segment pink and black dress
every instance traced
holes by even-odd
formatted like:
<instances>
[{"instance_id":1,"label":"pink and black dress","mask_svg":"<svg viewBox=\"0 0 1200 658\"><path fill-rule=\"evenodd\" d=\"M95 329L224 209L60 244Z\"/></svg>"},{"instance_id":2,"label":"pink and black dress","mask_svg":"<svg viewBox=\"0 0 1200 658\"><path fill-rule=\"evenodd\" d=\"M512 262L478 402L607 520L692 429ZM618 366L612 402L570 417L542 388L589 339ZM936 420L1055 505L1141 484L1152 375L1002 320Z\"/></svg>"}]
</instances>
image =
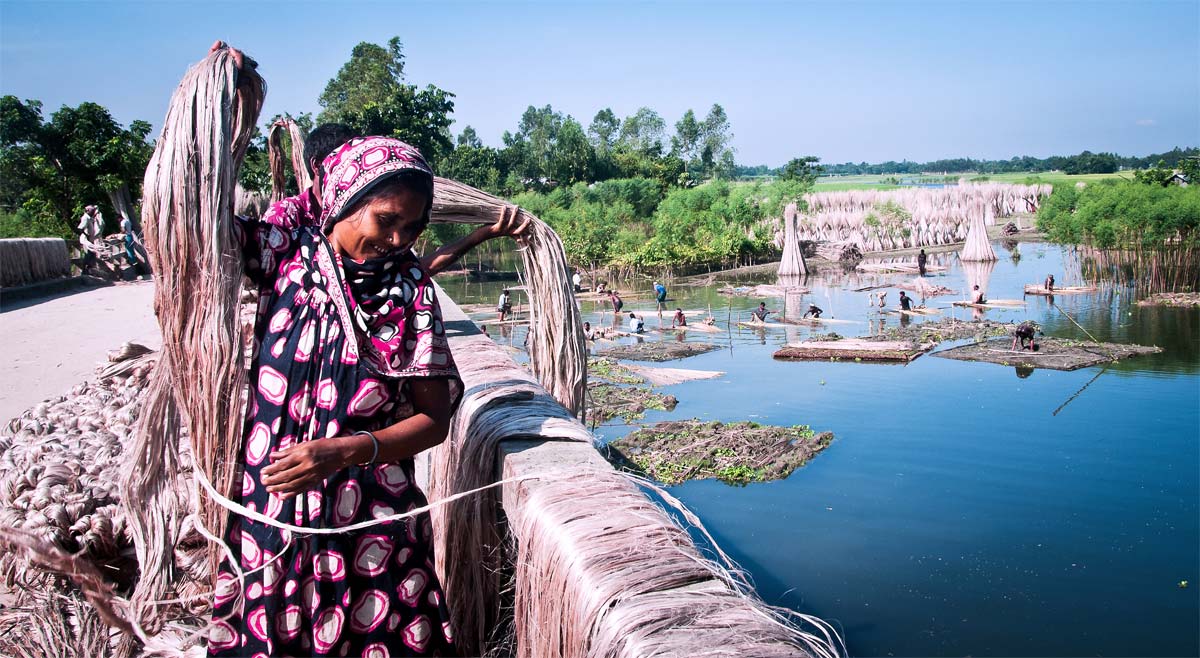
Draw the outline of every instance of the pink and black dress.
<instances>
[{"instance_id":1,"label":"pink and black dress","mask_svg":"<svg viewBox=\"0 0 1200 658\"><path fill-rule=\"evenodd\" d=\"M267 492L259 477L272 452L304 441L335 440L361 430L380 430L413 414L408 387L413 377L448 378L454 405L463 389L448 346L433 285L413 253L358 262L337 255L318 226L287 228L262 221L241 221L236 230L242 244L246 273L261 289L243 447L244 473L238 503L291 526L339 528L425 506L427 498L415 484L413 461L349 467L330 476L321 487L286 500ZM428 514L338 534L295 534L233 514L226 539L245 576L241 584L227 560L220 567L208 648L211 656L360 656L369 657L454 655L449 616L433 566L431 519ZM330 157L357 167L355 180L389 173L362 166L364 153L378 159L383 148L386 167L429 170L415 150L395 140L371 138L352 141ZM325 208L341 212L354 197L331 188L323 197Z\"/></svg>"}]
</instances>

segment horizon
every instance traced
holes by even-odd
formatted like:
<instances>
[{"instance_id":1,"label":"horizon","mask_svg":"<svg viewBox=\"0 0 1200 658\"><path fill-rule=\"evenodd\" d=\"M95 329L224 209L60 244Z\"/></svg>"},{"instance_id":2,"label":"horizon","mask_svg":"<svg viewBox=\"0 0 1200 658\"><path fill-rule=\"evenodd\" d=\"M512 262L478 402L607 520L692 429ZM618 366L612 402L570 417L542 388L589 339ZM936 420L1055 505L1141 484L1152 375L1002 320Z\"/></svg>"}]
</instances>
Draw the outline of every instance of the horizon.
<instances>
[{"instance_id":1,"label":"horizon","mask_svg":"<svg viewBox=\"0 0 1200 658\"><path fill-rule=\"evenodd\" d=\"M503 131L513 131L525 107L550 105L587 126L596 112L608 106L622 119L646 105L664 117L668 135L687 108L702 116L717 102L728 112L739 165L778 167L795 157L815 155L828 164L1067 156L1087 151L1137 157L1200 145L1200 58L1187 56L1200 52L1200 2L1166 1L1148 3L824 3L739 5L659 3L639 4L415 4L402 7L357 3L339 7L312 2L287 5L294 11L278 12L279 4L239 3L236 22L229 22L228 3L114 4L6 2L0 5L0 93L42 101L46 118L60 107L90 101L104 105L123 126L139 118L159 128L170 95L184 72L218 37L254 56L269 86L262 117L320 111L316 98L362 40L382 44L395 35L404 43L409 84L432 84L455 94L454 134L470 124L488 146L500 146Z\"/></svg>"}]
</instances>

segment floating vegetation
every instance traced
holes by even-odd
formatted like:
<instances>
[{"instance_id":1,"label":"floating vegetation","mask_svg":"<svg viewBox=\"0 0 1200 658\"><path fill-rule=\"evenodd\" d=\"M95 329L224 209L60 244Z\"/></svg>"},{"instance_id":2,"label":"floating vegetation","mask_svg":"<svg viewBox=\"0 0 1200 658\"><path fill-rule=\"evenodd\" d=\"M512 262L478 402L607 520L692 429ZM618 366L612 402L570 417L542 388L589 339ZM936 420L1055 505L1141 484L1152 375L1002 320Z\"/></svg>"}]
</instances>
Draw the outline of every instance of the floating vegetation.
<instances>
[{"instance_id":1,"label":"floating vegetation","mask_svg":"<svg viewBox=\"0 0 1200 658\"><path fill-rule=\"evenodd\" d=\"M1043 338L1037 342L1040 349L1036 352L1024 350L1015 351L1011 349L1011 342L1007 339L987 341L942 351L934 355L945 358L969 361L982 361L1000 365L1030 368L1041 368L1067 371L1114 361L1134 356L1162 352L1162 348L1129 344L1099 343L1056 338Z\"/></svg>"},{"instance_id":2,"label":"floating vegetation","mask_svg":"<svg viewBox=\"0 0 1200 658\"><path fill-rule=\"evenodd\" d=\"M831 443L834 434L827 432L816 433L808 426L766 426L751 422L726 423L689 420L662 422L636 431L607 445L604 450L608 459L618 466L641 473L669 485L697 479L717 479L730 484L744 485L753 482L777 480L786 477Z\"/></svg>"},{"instance_id":3,"label":"floating vegetation","mask_svg":"<svg viewBox=\"0 0 1200 658\"><path fill-rule=\"evenodd\" d=\"M888 327L880 335L869 338L870 340L887 341L908 341L920 344L932 342L938 343L946 341L974 338L979 341L992 337L1011 335L1017 323L1007 323L988 320L968 321L947 318L933 322L926 322L906 326Z\"/></svg>"},{"instance_id":4,"label":"floating vegetation","mask_svg":"<svg viewBox=\"0 0 1200 658\"><path fill-rule=\"evenodd\" d=\"M589 377L595 377L609 382L627 384L641 384L645 382L643 378L633 373L614 359L605 357L593 357L588 360L587 369Z\"/></svg>"},{"instance_id":5,"label":"floating vegetation","mask_svg":"<svg viewBox=\"0 0 1200 658\"><path fill-rule=\"evenodd\" d=\"M600 356L618 359L638 360L659 362L689 357L719 349L719 345L697 342L656 341L654 342L644 342L628 345L621 345L599 352Z\"/></svg>"},{"instance_id":6,"label":"floating vegetation","mask_svg":"<svg viewBox=\"0 0 1200 658\"><path fill-rule=\"evenodd\" d=\"M1194 307L1200 307L1200 293L1192 292L1184 293L1157 293L1150 296L1137 302L1139 306Z\"/></svg>"},{"instance_id":7,"label":"floating vegetation","mask_svg":"<svg viewBox=\"0 0 1200 658\"><path fill-rule=\"evenodd\" d=\"M649 388L624 386L602 383L592 383L588 388L590 402L587 408L587 423L592 424L599 424L619 417L628 422L643 418L647 410L673 410L679 401L672 395L662 395Z\"/></svg>"}]
</instances>

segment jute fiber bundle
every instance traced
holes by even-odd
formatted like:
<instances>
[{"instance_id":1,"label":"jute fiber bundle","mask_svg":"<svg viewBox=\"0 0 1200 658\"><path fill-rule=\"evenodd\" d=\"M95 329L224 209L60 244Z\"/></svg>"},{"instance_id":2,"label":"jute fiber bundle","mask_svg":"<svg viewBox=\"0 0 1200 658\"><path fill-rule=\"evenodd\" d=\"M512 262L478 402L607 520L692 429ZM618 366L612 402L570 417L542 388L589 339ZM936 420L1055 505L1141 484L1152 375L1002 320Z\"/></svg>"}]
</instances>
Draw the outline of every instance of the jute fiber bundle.
<instances>
[{"instance_id":1,"label":"jute fiber bundle","mask_svg":"<svg viewBox=\"0 0 1200 658\"><path fill-rule=\"evenodd\" d=\"M238 313L243 266L233 231L233 210L236 176L262 105L265 85L248 61L240 73L230 49L217 50L189 70L174 94L144 181L143 222L151 265L158 274L154 305L164 341L146 396L134 444L130 446L121 483L121 497L137 551L140 575L132 599L142 626L155 633L161 625L160 607L153 603L166 596L176 575L173 553L185 520L192 512L210 533L223 537L227 513L210 500L195 495L199 509L194 509L190 481L177 475L181 469L179 435L186 428L195 465L222 492L230 492L237 472L242 435L243 395L246 380L245 357ZM218 553L210 551L210 576L214 575Z\"/></svg>"},{"instance_id":2,"label":"jute fiber bundle","mask_svg":"<svg viewBox=\"0 0 1200 658\"><path fill-rule=\"evenodd\" d=\"M308 172L303 153L306 136L294 120L287 118L276 120L272 125L268 137L268 152L272 187L270 200L273 204L288 196L285 186L284 156L283 152L282 137L284 130L288 133L290 144L290 159L299 192L311 187L312 179Z\"/></svg>"},{"instance_id":3,"label":"jute fiber bundle","mask_svg":"<svg viewBox=\"0 0 1200 658\"><path fill-rule=\"evenodd\" d=\"M586 348L581 319L575 300L565 253L560 239L547 224L524 209L519 209L518 223L528 221L528 226L520 239L522 247L520 251L527 281L530 288L529 355L534 376L551 395L576 416L583 416L586 388ZM511 204L477 189L453 180L436 177L432 221L452 223L489 224L495 222L501 211Z\"/></svg>"},{"instance_id":4,"label":"jute fiber bundle","mask_svg":"<svg viewBox=\"0 0 1200 658\"><path fill-rule=\"evenodd\" d=\"M777 274L782 277L803 275L809 273L801 250L797 233L797 225L799 213L796 203L792 203L787 205L784 211L783 219L785 230L782 259Z\"/></svg>"},{"instance_id":5,"label":"jute fiber bundle","mask_svg":"<svg viewBox=\"0 0 1200 658\"><path fill-rule=\"evenodd\" d=\"M0 287L9 287L29 284L52 279L70 276L70 259L65 241L60 238L11 238L0 240Z\"/></svg>"},{"instance_id":6,"label":"jute fiber bundle","mask_svg":"<svg viewBox=\"0 0 1200 658\"><path fill-rule=\"evenodd\" d=\"M960 254L961 261L994 261L998 259L992 247L988 238L982 212L978 212L972 216L965 244Z\"/></svg>"}]
</instances>

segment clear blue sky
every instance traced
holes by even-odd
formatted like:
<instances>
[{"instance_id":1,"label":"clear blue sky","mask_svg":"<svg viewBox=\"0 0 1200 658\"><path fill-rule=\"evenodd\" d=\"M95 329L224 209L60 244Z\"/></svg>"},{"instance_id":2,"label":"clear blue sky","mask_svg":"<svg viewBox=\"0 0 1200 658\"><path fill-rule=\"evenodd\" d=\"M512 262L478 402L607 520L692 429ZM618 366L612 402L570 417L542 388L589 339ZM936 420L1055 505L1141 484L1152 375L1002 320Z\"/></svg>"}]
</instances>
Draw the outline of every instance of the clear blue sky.
<instances>
[{"instance_id":1,"label":"clear blue sky","mask_svg":"<svg viewBox=\"0 0 1200 658\"><path fill-rule=\"evenodd\" d=\"M264 113L318 111L317 97L360 40L382 43L395 34L405 42L410 83L432 83L456 94L455 131L472 124L487 144L497 145L528 105L551 105L586 124L604 106L624 117L644 105L657 110L671 125L690 107L702 115L716 101L724 106L732 123L739 163L778 165L795 156L813 154L828 162L1068 154L1086 149L1135 155L1200 144L1200 2L957 2L495 3L139 2L101 3L0 1L0 93L44 100L47 113L66 103L101 102L124 124L138 117L159 125L171 92L188 65L201 57L215 38L223 39L255 56L270 88Z\"/></svg>"}]
</instances>

